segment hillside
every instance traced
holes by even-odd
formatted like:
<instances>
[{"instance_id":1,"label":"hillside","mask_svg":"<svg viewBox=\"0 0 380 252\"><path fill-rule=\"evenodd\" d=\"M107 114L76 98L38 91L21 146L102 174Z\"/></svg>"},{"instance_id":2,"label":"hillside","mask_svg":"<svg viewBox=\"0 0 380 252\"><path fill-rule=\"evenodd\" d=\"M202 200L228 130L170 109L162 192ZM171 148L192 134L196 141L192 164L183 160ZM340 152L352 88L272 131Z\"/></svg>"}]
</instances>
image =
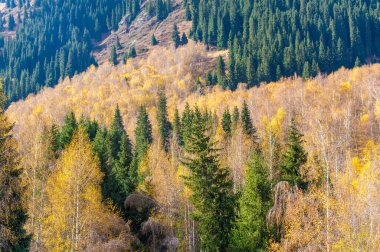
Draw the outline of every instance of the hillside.
<instances>
[{"instance_id":1,"label":"hillside","mask_svg":"<svg viewBox=\"0 0 380 252\"><path fill-rule=\"evenodd\" d=\"M111 126L113 112L118 104L127 133L136 149L139 141L134 137L140 105L145 105L152 125L153 141L147 153L147 158L138 168L139 174L145 174L138 190L146 193L155 199L160 206L160 210L149 219L163 223L176 238L170 237L183 250L191 250L200 241L192 242L190 230L194 229L185 210L188 205L188 194L181 177L185 169L177 159L184 154L182 148L175 147L174 132L170 141L171 151L167 153L160 149L160 130L157 119L157 94L163 89L167 98L168 121L174 123L176 107L184 115L187 102L191 108L198 106L201 111L207 110L212 119L212 136L223 149L220 154L221 163L229 168L235 188L240 188L246 179L246 161L250 159L251 142L244 133L244 122L240 122L230 137L226 136L221 121L227 108L231 111L236 106L241 111L243 101L247 102L253 125L257 131L257 142L261 149L265 166L274 181L281 174L280 157L287 147L287 131L293 117L303 135L303 145L308 155L307 163L302 166L301 176L309 185L307 191L295 190L286 202L287 208L282 210L275 199L273 211L283 211L284 232L280 241L271 240L271 249L281 251L308 250L375 250L379 243L380 217L378 184L380 180L377 164L380 156L379 147L380 100L379 95L380 65L376 64L351 70L341 69L328 76L318 76L313 79L290 78L258 87L248 88L242 84L234 92L222 90L219 86L205 87L202 78L198 86L194 85L198 77L207 66L208 59L207 52L203 46L191 43L176 50L156 47L145 58L129 60L127 65L111 66L107 63L98 68L92 67L84 73L67 80L53 88L47 88L37 95L31 95L26 100L11 104L7 111L10 120L15 122L14 135L18 141L23 165L30 184L34 181L32 177L35 162L41 162L45 158L36 154L41 148L40 135L53 124L66 125L67 114L73 110L77 118L84 116L98 121L100 125ZM278 194L281 201L281 187L276 187L270 192Z\"/></svg>"}]
</instances>

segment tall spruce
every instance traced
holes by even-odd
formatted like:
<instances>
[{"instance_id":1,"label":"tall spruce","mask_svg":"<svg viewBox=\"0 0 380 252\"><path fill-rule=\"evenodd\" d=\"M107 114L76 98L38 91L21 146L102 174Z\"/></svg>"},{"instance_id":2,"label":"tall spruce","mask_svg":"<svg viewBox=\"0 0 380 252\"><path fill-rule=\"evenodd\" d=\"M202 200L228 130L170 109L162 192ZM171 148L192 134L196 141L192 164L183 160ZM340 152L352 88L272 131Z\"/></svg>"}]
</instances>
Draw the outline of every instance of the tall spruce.
<instances>
[{"instance_id":1,"label":"tall spruce","mask_svg":"<svg viewBox=\"0 0 380 252\"><path fill-rule=\"evenodd\" d=\"M177 25L175 24L173 25L172 36L172 40L174 43L175 48L178 48L180 46L181 42L181 41Z\"/></svg>"},{"instance_id":2,"label":"tall spruce","mask_svg":"<svg viewBox=\"0 0 380 252\"><path fill-rule=\"evenodd\" d=\"M197 232L200 238L200 245L202 250L209 251L226 251L230 242L231 234L235 213L236 198L233 189L233 184L228 169L220 166L217 151L210 137L206 132L209 130L206 125L204 118L197 108L194 113L193 122L191 125L191 131L186 144L185 148L187 155L183 163L188 167L190 174L185 178L186 184L192 192L190 199L194 207L194 211L191 213L191 217L197 222Z\"/></svg>"},{"instance_id":3,"label":"tall spruce","mask_svg":"<svg viewBox=\"0 0 380 252\"><path fill-rule=\"evenodd\" d=\"M125 134L125 130L124 128L123 121L120 110L118 104L115 110L113 119L110 130L109 129L107 142L108 148L108 153L110 161L111 162L112 162L118 158L118 153L120 152L121 148L121 139L123 134Z\"/></svg>"},{"instance_id":4,"label":"tall spruce","mask_svg":"<svg viewBox=\"0 0 380 252\"><path fill-rule=\"evenodd\" d=\"M222 119L222 127L225 133L229 136L231 135L232 129L232 124L231 115L228 108L224 111Z\"/></svg>"},{"instance_id":5,"label":"tall spruce","mask_svg":"<svg viewBox=\"0 0 380 252\"><path fill-rule=\"evenodd\" d=\"M256 130L255 129L252 123L252 121L249 109L247 104L245 100L243 103L241 114L241 120L243 131L247 136L251 137L255 137Z\"/></svg>"},{"instance_id":6,"label":"tall spruce","mask_svg":"<svg viewBox=\"0 0 380 252\"><path fill-rule=\"evenodd\" d=\"M11 135L13 124L9 122L4 112L4 108L6 103L6 97L3 92L2 87L0 82L0 251L28 251L30 241L30 237L26 233L24 229L24 225L27 219L27 213L24 207L23 202L24 187L21 181L22 169L19 163L19 158L17 152L16 140Z\"/></svg>"},{"instance_id":7,"label":"tall spruce","mask_svg":"<svg viewBox=\"0 0 380 252\"><path fill-rule=\"evenodd\" d=\"M266 215L271 205L271 185L269 179L269 174L267 169L264 164L264 159L259 150L254 150L247 165L245 184L242 191L242 194L239 200L239 211L233 231L233 236L230 248L231 251L266 251L268 243L269 234L266 225Z\"/></svg>"},{"instance_id":8,"label":"tall spruce","mask_svg":"<svg viewBox=\"0 0 380 252\"><path fill-rule=\"evenodd\" d=\"M193 119L193 112L190 107L188 103L186 103L185 108L183 112L181 122L182 122L181 133L184 146L185 144L186 146L189 137L191 133L192 128L191 127Z\"/></svg>"},{"instance_id":9,"label":"tall spruce","mask_svg":"<svg viewBox=\"0 0 380 252\"><path fill-rule=\"evenodd\" d=\"M297 186L302 189L307 189L307 184L304 180L301 175L301 168L307 161L307 154L302 145L303 141L302 139L303 135L296 127L296 123L293 118L287 133L287 137L286 152L283 154L281 168L281 180L287 181L293 186Z\"/></svg>"},{"instance_id":10,"label":"tall spruce","mask_svg":"<svg viewBox=\"0 0 380 252\"><path fill-rule=\"evenodd\" d=\"M178 145L181 146L183 145L182 129L182 125L181 120L178 109L176 108L174 116L173 125L173 134Z\"/></svg>"},{"instance_id":11,"label":"tall spruce","mask_svg":"<svg viewBox=\"0 0 380 252\"><path fill-rule=\"evenodd\" d=\"M137 119L137 123L135 131L135 142L136 140L135 148L135 157L138 162L139 162L143 159L147 152L149 147L153 140L152 135L152 126L147 113L146 108L145 106L140 106Z\"/></svg>"},{"instance_id":12,"label":"tall spruce","mask_svg":"<svg viewBox=\"0 0 380 252\"><path fill-rule=\"evenodd\" d=\"M61 130L60 137L60 148L62 149L71 142L71 140L74 134L78 127L78 125L74 112L71 112L65 117L64 122L64 123Z\"/></svg>"},{"instance_id":13,"label":"tall spruce","mask_svg":"<svg viewBox=\"0 0 380 252\"><path fill-rule=\"evenodd\" d=\"M159 139L161 147L167 152L169 151L170 142L171 130L172 126L168 119L167 110L167 101L165 95L163 91L160 91L158 95L157 113L156 118L158 126L159 134Z\"/></svg>"}]
</instances>

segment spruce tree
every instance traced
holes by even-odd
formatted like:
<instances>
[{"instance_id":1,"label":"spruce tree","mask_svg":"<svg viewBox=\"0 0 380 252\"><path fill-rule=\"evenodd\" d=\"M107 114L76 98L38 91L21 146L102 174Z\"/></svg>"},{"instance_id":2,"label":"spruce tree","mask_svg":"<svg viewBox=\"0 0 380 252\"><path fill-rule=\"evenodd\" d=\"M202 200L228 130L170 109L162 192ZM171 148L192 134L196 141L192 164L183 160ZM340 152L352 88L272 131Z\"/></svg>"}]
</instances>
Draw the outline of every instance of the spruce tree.
<instances>
[{"instance_id":1,"label":"spruce tree","mask_svg":"<svg viewBox=\"0 0 380 252\"><path fill-rule=\"evenodd\" d=\"M185 148L188 157L184 159L184 163L189 169L190 175L185 178L186 184L192 192L190 199L195 209L190 215L197 223L197 231L199 235L201 249L207 251L227 251L230 240L235 213L235 208L236 198L233 192L233 184L228 169L220 166L217 151L210 137L206 132L208 131L204 118L198 109L196 109L194 115L191 129L191 133L188 138Z\"/></svg>"},{"instance_id":2,"label":"spruce tree","mask_svg":"<svg viewBox=\"0 0 380 252\"><path fill-rule=\"evenodd\" d=\"M182 125L181 129L182 131L181 136L182 134L183 144L186 145L187 143L187 141L191 133L191 126L193 122L193 112L190 107L188 103L186 103L185 108L185 109L183 112L181 121Z\"/></svg>"},{"instance_id":3,"label":"spruce tree","mask_svg":"<svg viewBox=\"0 0 380 252\"><path fill-rule=\"evenodd\" d=\"M225 89L226 87L227 89L227 83L225 73L225 64L223 58L220 56L219 56L217 61L216 70L217 81L220 86Z\"/></svg>"},{"instance_id":4,"label":"spruce tree","mask_svg":"<svg viewBox=\"0 0 380 252\"><path fill-rule=\"evenodd\" d=\"M135 139L136 143L135 148L135 157L136 161L140 162L143 159L147 152L149 147L153 140L152 135L152 126L147 113L146 108L145 106L140 106L137 119L137 123L135 131Z\"/></svg>"},{"instance_id":5,"label":"spruce tree","mask_svg":"<svg viewBox=\"0 0 380 252\"><path fill-rule=\"evenodd\" d=\"M252 123L252 121L249 109L247 104L245 100L243 103L241 114L241 119L243 131L247 136L254 137L256 131Z\"/></svg>"},{"instance_id":6,"label":"spruce tree","mask_svg":"<svg viewBox=\"0 0 380 252\"><path fill-rule=\"evenodd\" d=\"M60 137L60 148L63 149L66 145L70 143L73 136L78 127L77 121L75 116L74 112L70 112L66 117L65 116L64 123L61 130Z\"/></svg>"},{"instance_id":7,"label":"spruce tree","mask_svg":"<svg viewBox=\"0 0 380 252\"><path fill-rule=\"evenodd\" d=\"M182 125L181 120L178 109L176 108L174 116L173 125L173 133L177 142L179 146L181 146L183 145L182 130Z\"/></svg>"},{"instance_id":8,"label":"spruce tree","mask_svg":"<svg viewBox=\"0 0 380 252\"><path fill-rule=\"evenodd\" d=\"M303 141L302 139L303 135L297 128L296 125L295 120L293 119L287 133L287 137L286 152L283 154L281 168L281 180L287 181L293 186L297 186L302 189L307 189L307 184L302 178L300 169L307 161L307 154L302 145Z\"/></svg>"},{"instance_id":9,"label":"spruce tree","mask_svg":"<svg viewBox=\"0 0 380 252\"><path fill-rule=\"evenodd\" d=\"M120 150L118 154L118 158L112 167L110 177L110 187L111 191L109 192L112 200L121 211L124 207L124 201L128 195L134 188L133 178L130 178L130 166L133 158L132 151L132 146L127 133L124 132L121 137L120 142ZM124 218L127 216L123 216Z\"/></svg>"},{"instance_id":10,"label":"spruce tree","mask_svg":"<svg viewBox=\"0 0 380 252\"><path fill-rule=\"evenodd\" d=\"M232 127L231 115L228 108L224 111L222 119L222 127L225 133L229 136L231 135Z\"/></svg>"},{"instance_id":11,"label":"spruce tree","mask_svg":"<svg viewBox=\"0 0 380 252\"><path fill-rule=\"evenodd\" d=\"M110 56L109 60L112 65L117 65L118 63L116 50L116 46L112 46L110 50Z\"/></svg>"},{"instance_id":12,"label":"spruce tree","mask_svg":"<svg viewBox=\"0 0 380 252\"><path fill-rule=\"evenodd\" d=\"M110 161L111 162L117 159L118 158L118 154L120 151L121 139L123 134L125 134L125 133L122 116L118 105L117 106L114 115L110 130L109 130L107 142L108 148L108 153Z\"/></svg>"},{"instance_id":13,"label":"spruce tree","mask_svg":"<svg viewBox=\"0 0 380 252\"><path fill-rule=\"evenodd\" d=\"M158 42L154 34L153 34L151 38L151 45L155 46L156 44L157 46Z\"/></svg>"},{"instance_id":14,"label":"spruce tree","mask_svg":"<svg viewBox=\"0 0 380 252\"><path fill-rule=\"evenodd\" d=\"M186 45L188 43L188 39L184 31L182 34L181 41L181 45Z\"/></svg>"},{"instance_id":15,"label":"spruce tree","mask_svg":"<svg viewBox=\"0 0 380 252\"><path fill-rule=\"evenodd\" d=\"M268 231L266 225L266 215L271 205L271 184L270 184L268 171L264 164L264 159L259 150L254 150L249 161L245 178L245 184L242 191L242 195L239 201L239 211L233 232L232 242L230 248L231 251L266 251L268 243Z\"/></svg>"},{"instance_id":16,"label":"spruce tree","mask_svg":"<svg viewBox=\"0 0 380 252\"><path fill-rule=\"evenodd\" d=\"M171 128L171 124L168 119L167 110L167 103L166 98L163 92L164 91L160 91L158 97L157 113L156 117L158 126L160 142L162 148L168 153L170 142Z\"/></svg>"},{"instance_id":17,"label":"spruce tree","mask_svg":"<svg viewBox=\"0 0 380 252\"><path fill-rule=\"evenodd\" d=\"M137 55L136 50L134 46L133 45L130 49L129 53L128 54L129 57L131 58L135 58Z\"/></svg>"},{"instance_id":18,"label":"spruce tree","mask_svg":"<svg viewBox=\"0 0 380 252\"><path fill-rule=\"evenodd\" d=\"M178 28L176 24L174 24L173 27L172 36L172 40L174 43L175 48L178 48L180 46L181 42L181 40L179 34Z\"/></svg>"},{"instance_id":19,"label":"spruce tree","mask_svg":"<svg viewBox=\"0 0 380 252\"><path fill-rule=\"evenodd\" d=\"M0 169L0 251L28 251L30 241L30 237L26 233L24 229L24 225L27 219L27 213L23 203L24 188L21 181L22 170L19 164L19 158L17 152L17 148L15 140L11 134L13 124L9 122L4 112L4 108L6 103L6 97L3 93L1 83L0 84L0 158L1 162Z\"/></svg>"}]
</instances>

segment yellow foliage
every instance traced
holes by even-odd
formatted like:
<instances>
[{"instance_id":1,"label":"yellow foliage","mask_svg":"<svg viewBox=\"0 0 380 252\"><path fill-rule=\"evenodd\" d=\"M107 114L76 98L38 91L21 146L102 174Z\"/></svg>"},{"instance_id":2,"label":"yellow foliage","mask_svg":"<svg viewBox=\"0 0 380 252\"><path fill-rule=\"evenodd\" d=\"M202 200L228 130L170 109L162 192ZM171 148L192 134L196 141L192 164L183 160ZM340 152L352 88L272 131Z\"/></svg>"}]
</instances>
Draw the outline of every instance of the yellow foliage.
<instances>
[{"instance_id":1,"label":"yellow foliage","mask_svg":"<svg viewBox=\"0 0 380 252\"><path fill-rule=\"evenodd\" d=\"M361 123L363 123L363 124L367 122L368 122L369 118L369 114L365 114L361 116L360 119Z\"/></svg>"},{"instance_id":2,"label":"yellow foliage","mask_svg":"<svg viewBox=\"0 0 380 252\"><path fill-rule=\"evenodd\" d=\"M85 249L88 244L89 246L90 228L93 223L101 220L104 211L101 202L101 190L100 186L102 181L103 175L100 170L98 159L92 155L92 148L85 135L84 130L80 129L74 137L72 142L64 152L58 162L56 171L51 174L47 182L46 192L48 201L47 206L47 214L43 224L43 233L46 249L49 251L77 251Z\"/></svg>"}]
</instances>

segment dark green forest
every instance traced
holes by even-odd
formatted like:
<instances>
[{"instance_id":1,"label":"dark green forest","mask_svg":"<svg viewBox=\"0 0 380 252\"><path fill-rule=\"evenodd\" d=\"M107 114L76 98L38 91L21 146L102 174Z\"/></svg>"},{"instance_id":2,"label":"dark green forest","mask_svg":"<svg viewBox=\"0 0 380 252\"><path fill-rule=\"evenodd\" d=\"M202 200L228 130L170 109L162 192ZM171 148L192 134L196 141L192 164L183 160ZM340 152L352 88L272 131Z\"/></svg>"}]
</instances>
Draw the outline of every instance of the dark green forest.
<instances>
[{"instance_id":1,"label":"dark green forest","mask_svg":"<svg viewBox=\"0 0 380 252\"><path fill-rule=\"evenodd\" d=\"M265 0L252 1L242 0L237 1L215 0L186 0L184 4L186 11L186 18L192 21L191 36L196 40L202 41L211 46L215 46L219 49L229 48L229 61L227 67L218 69L210 80L218 83L226 88L235 89L238 82L245 82L252 86L264 82L276 81L284 76L291 76L295 74L306 78L315 76L319 72L328 73L336 70L342 66L347 67L377 61L380 54L380 2L376 0Z\"/></svg>"},{"instance_id":2,"label":"dark green forest","mask_svg":"<svg viewBox=\"0 0 380 252\"><path fill-rule=\"evenodd\" d=\"M97 64L91 54L92 46L92 39L99 40L103 34L116 29L123 16L128 13L126 22L130 22L140 10L139 0L82 0L78 1L68 0L39 0L31 7L29 2L19 1L18 6L23 6L24 11L14 38L0 38L0 73L4 80L5 90L10 102L25 97L30 93L35 93L45 86L52 86L67 76L71 77L75 74L85 70L90 64ZM5 19L0 26L0 31L4 29ZM14 1L8 1L10 6L14 6Z\"/></svg>"}]
</instances>

